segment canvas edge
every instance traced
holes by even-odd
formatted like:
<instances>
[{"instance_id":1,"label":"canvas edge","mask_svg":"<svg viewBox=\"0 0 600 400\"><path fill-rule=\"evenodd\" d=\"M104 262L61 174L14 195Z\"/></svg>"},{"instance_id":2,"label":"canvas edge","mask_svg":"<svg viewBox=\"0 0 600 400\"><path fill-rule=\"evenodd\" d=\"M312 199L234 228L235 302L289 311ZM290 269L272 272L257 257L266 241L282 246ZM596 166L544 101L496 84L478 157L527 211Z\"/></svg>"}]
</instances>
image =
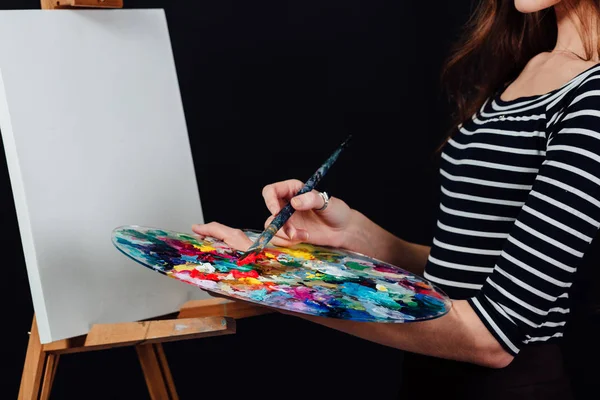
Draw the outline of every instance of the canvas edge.
<instances>
[{"instance_id":1,"label":"canvas edge","mask_svg":"<svg viewBox=\"0 0 600 400\"><path fill-rule=\"evenodd\" d=\"M26 192L22 178L17 146L11 119L3 73L0 65L0 126L8 168L20 234L34 310L41 343L45 344L52 341L52 337L47 313L44 300L39 268L27 202Z\"/></svg>"}]
</instances>

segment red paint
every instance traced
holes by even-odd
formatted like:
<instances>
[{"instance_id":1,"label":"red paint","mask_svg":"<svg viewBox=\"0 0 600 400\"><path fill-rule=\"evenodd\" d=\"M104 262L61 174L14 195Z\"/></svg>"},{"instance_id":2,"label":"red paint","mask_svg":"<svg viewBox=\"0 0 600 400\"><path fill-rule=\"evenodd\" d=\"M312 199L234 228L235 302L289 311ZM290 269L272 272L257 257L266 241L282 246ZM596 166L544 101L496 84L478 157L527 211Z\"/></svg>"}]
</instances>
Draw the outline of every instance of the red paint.
<instances>
[{"instance_id":1,"label":"red paint","mask_svg":"<svg viewBox=\"0 0 600 400\"><path fill-rule=\"evenodd\" d=\"M256 254L252 253L241 259L238 259L237 264L238 266L242 266L250 263L254 263L263 258L264 257L260 254Z\"/></svg>"},{"instance_id":2,"label":"red paint","mask_svg":"<svg viewBox=\"0 0 600 400\"><path fill-rule=\"evenodd\" d=\"M201 272L197 270L192 270L189 275L193 278L195 278L203 280L209 280L213 281L218 282L220 279L218 275L213 273L206 274Z\"/></svg>"},{"instance_id":3,"label":"red paint","mask_svg":"<svg viewBox=\"0 0 600 400\"><path fill-rule=\"evenodd\" d=\"M164 239L164 242L169 245L177 249L181 254L189 256L193 256L197 254L199 252L191 243L187 243L176 239Z\"/></svg>"},{"instance_id":4,"label":"red paint","mask_svg":"<svg viewBox=\"0 0 600 400\"><path fill-rule=\"evenodd\" d=\"M386 266L378 265L373 267L373 269L380 272L389 273L398 273L398 270L393 268L388 267Z\"/></svg>"},{"instance_id":5,"label":"red paint","mask_svg":"<svg viewBox=\"0 0 600 400\"><path fill-rule=\"evenodd\" d=\"M253 278L258 278L259 276L258 272L256 270L252 270L245 272L233 269L232 268L231 272L235 279L246 278L248 277Z\"/></svg>"},{"instance_id":6,"label":"red paint","mask_svg":"<svg viewBox=\"0 0 600 400\"><path fill-rule=\"evenodd\" d=\"M212 263L211 264L215 262L215 258L212 254L208 253L203 253L205 254L199 254L197 258L197 261L208 263Z\"/></svg>"}]
</instances>

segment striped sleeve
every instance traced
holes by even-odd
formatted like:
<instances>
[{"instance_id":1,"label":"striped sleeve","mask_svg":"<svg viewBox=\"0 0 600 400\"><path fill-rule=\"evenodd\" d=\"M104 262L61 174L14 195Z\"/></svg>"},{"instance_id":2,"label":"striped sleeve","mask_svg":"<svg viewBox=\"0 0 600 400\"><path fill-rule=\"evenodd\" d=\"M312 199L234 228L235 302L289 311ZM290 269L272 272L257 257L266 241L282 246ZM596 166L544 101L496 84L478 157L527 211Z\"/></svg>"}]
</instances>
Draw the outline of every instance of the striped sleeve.
<instances>
[{"instance_id":1,"label":"striped sleeve","mask_svg":"<svg viewBox=\"0 0 600 400\"><path fill-rule=\"evenodd\" d=\"M525 203L522 207L491 273L480 291L468 301L490 331L509 353L516 355L522 347L529 343L545 341L562 336L569 309L569 292L579 266L600 225L600 80L597 75L581 84L564 110L563 117L548 130L546 155Z\"/></svg>"}]
</instances>

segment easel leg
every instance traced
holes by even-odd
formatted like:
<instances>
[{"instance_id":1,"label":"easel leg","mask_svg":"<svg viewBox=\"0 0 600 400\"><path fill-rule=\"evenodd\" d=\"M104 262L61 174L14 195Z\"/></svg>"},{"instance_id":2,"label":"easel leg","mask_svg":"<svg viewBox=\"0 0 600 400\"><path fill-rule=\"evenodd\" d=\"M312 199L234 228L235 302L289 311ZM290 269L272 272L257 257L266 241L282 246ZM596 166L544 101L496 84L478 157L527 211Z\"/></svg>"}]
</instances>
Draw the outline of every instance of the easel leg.
<instances>
[{"instance_id":1,"label":"easel leg","mask_svg":"<svg viewBox=\"0 0 600 400\"><path fill-rule=\"evenodd\" d=\"M176 387L170 369L162 343L158 343L154 345L156 350L156 351L166 385L170 395L170 400L177 400L178 396L176 391Z\"/></svg>"},{"instance_id":2,"label":"easel leg","mask_svg":"<svg viewBox=\"0 0 600 400\"><path fill-rule=\"evenodd\" d=\"M151 344L137 345L136 349L144 375L150 396L151 400L179 400L177 395L173 379L168 365L164 351L160 343Z\"/></svg>"},{"instance_id":3,"label":"easel leg","mask_svg":"<svg viewBox=\"0 0 600 400\"><path fill-rule=\"evenodd\" d=\"M27 350L21 382L18 398L20 400L38 400L40 395L40 389L43 385L44 399L48 399L56 369L58 362L58 356L50 354L44 350L40 341L36 320L34 316Z\"/></svg>"},{"instance_id":4,"label":"easel leg","mask_svg":"<svg viewBox=\"0 0 600 400\"><path fill-rule=\"evenodd\" d=\"M232 334L236 333L234 314L237 319L264 313L247 307L236 307L236 302L229 306L230 301L223 303L221 299L209 300L203 302L199 301L189 305L185 310L181 309L178 318L169 320L161 319L152 321L94 325L87 335L58 341L41 345L35 314L33 319L18 396L18 400L45 400L49 399L60 355L88 351L94 351L125 346L135 346L150 395L152 400L175 400L179 399L162 344L167 341L197 339L211 336ZM186 318L183 311L196 315Z\"/></svg>"},{"instance_id":5,"label":"easel leg","mask_svg":"<svg viewBox=\"0 0 600 400\"><path fill-rule=\"evenodd\" d=\"M58 364L60 355L51 353L47 355L45 369L42 385L40 400L46 400L50 399L50 395Z\"/></svg>"}]
</instances>

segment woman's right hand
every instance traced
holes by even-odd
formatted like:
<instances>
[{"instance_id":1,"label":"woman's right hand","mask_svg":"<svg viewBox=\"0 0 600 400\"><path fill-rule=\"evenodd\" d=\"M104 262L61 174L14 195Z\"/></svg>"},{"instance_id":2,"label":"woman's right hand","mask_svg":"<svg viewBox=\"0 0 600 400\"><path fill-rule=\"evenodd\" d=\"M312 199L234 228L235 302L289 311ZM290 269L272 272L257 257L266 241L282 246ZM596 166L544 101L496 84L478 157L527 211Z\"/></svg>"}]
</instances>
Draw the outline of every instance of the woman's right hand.
<instances>
[{"instance_id":1,"label":"woman's right hand","mask_svg":"<svg viewBox=\"0 0 600 400\"><path fill-rule=\"evenodd\" d=\"M295 210L294 213L271 241L276 246L290 246L301 242L324 246L343 247L345 237L351 222L352 210L344 201L336 198L330 198L328 206L323 210L318 210L324 206L324 199L320 196L319 192L315 190L296 196L296 194L305 184L299 180L291 179L264 186L262 194L266 205L272 215L265 221L265 228L273 219L276 214L289 202Z\"/></svg>"}]
</instances>

